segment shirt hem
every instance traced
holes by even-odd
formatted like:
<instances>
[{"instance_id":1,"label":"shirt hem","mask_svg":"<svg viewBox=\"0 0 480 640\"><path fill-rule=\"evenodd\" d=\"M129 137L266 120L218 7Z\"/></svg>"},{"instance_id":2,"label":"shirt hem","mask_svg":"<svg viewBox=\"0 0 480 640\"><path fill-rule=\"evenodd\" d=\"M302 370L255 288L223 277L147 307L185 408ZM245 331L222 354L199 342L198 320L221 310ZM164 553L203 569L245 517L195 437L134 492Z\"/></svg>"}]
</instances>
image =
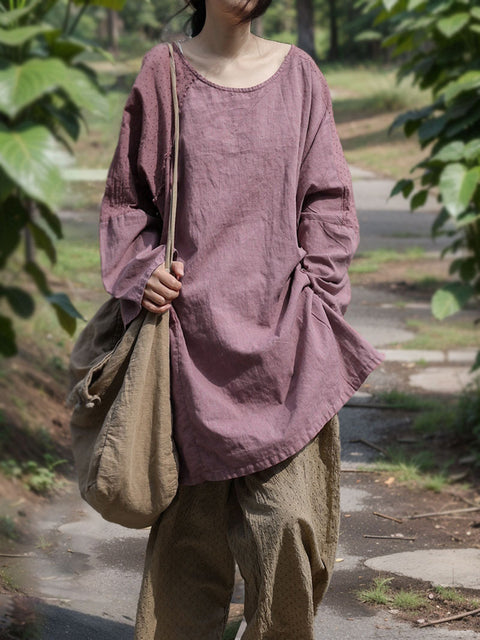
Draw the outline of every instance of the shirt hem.
<instances>
[{"instance_id":1,"label":"shirt hem","mask_svg":"<svg viewBox=\"0 0 480 640\"><path fill-rule=\"evenodd\" d=\"M221 481L230 480L257 472L262 471L282 462L302 450L338 412L360 387L368 376L385 358L384 354L378 353L378 356L369 359L363 368L361 373L351 386L343 393L338 396L337 402L333 403L310 427L305 433L301 440L296 440L294 445L291 444L279 450L276 455L268 457L264 457L261 461L241 466L234 470L224 471L215 471L209 470L207 477L201 479L181 480L179 484L186 486L192 486L210 481Z\"/></svg>"}]
</instances>

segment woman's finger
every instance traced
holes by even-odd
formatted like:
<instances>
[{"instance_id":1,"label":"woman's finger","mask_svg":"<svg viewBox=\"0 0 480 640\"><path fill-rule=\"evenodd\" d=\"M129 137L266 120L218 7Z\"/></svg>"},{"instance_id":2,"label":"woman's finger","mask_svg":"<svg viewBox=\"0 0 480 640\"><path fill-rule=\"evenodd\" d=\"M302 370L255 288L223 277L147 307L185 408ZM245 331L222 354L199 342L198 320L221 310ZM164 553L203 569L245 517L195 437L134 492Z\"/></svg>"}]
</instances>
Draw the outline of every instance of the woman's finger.
<instances>
[{"instance_id":1,"label":"woman's finger","mask_svg":"<svg viewBox=\"0 0 480 640\"><path fill-rule=\"evenodd\" d=\"M154 291L146 289L144 292L144 297L157 306L161 306L170 303L171 301L166 299L164 296L160 295Z\"/></svg>"},{"instance_id":2,"label":"woman's finger","mask_svg":"<svg viewBox=\"0 0 480 640\"><path fill-rule=\"evenodd\" d=\"M179 296L180 291L168 287L164 284L158 281L155 277L151 277L148 281L145 287L145 292L147 295L154 294L161 296L167 300L170 301Z\"/></svg>"},{"instance_id":3,"label":"woman's finger","mask_svg":"<svg viewBox=\"0 0 480 640\"><path fill-rule=\"evenodd\" d=\"M181 283L175 276L165 269L164 265L162 264L153 272L148 282L157 282L173 290L178 291L181 289ZM175 270L179 267L175 266ZM172 263L172 269L174 264Z\"/></svg>"},{"instance_id":4,"label":"woman's finger","mask_svg":"<svg viewBox=\"0 0 480 640\"><path fill-rule=\"evenodd\" d=\"M142 306L147 310L153 313L157 314L161 314L171 308L171 304L157 305L146 298L144 297L142 301Z\"/></svg>"}]
</instances>

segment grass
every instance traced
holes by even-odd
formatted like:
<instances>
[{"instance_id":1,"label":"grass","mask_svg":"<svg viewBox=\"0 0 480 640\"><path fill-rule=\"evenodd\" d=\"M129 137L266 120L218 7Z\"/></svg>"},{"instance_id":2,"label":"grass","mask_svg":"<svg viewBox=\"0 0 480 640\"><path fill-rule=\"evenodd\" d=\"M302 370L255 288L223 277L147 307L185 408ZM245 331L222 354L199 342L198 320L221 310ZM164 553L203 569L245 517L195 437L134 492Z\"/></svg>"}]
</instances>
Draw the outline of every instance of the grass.
<instances>
[{"instance_id":1,"label":"grass","mask_svg":"<svg viewBox=\"0 0 480 640\"><path fill-rule=\"evenodd\" d=\"M456 591L454 588L441 586L436 586L434 589L435 592L446 601L460 604L464 604L468 599L462 594Z\"/></svg>"},{"instance_id":2,"label":"grass","mask_svg":"<svg viewBox=\"0 0 480 640\"><path fill-rule=\"evenodd\" d=\"M419 588L411 588L407 589L395 587L395 578L378 576L373 579L372 585L368 588L355 591L356 598L366 604L387 607L392 612L401 613L403 618L414 621L419 612L427 615L432 614L436 618L448 615L452 612L473 610L479 607L479 599L465 595L453 588L438 586Z\"/></svg>"},{"instance_id":3,"label":"grass","mask_svg":"<svg viewBox=\"0 0 480 640\"><path fill-rule=\"evenodd\" d=\"M436 409L439 405L438 401L422 397L396 390L392 390L378 393L376 397L380 404L385 404L396 409L403 409L411 411L423 411L427 409Z\"/></svg>"},{"instance_id":4,"label":"grass","mask_svg":"<svg viewBox=\"0 0 480 640\"><path fill-rule=\"evenodd\" d=\"M441 492L449 482L447 473L448 467L453 461L446 463L439 469L435 459L435 455L433 451L429 450L423 450L415 452L407 451L402 447L397 446L392 446L387 449L387 459L375 462L375 469L379 471L392 473L399 484L403 484L412 487L416 487L437 492Z\"/></svg>"},{"instance_id":5,"label":"grass","mask_svg":"<svg viewBox=\"0 0 480 640\"><path fill-rule=\"evenodd\" d=\"M401 348L408 349L443 350L459 348L478 348L480 341L480 325L475 325L474 321L448 319L441 321L432 318L427 321L416 319L407 319L406 326L416 332L415 337L408 341L401 344Z\"/></svg>"},{"instance_id":6,"label":"grass","mask_svg":"<svg viewBox=\"0 0 480 640\"><path fill-rule=\"evenodd\" d=\"M384 249L380 248L372 251L357 253L349 269L350 273L369 273L376 272L380 269L381 265L392 262L403 262L413 260L417 260L424 257L426 251L421 247L413 246L402 252L389 249Z\"/></svg>"},{"instance_id":7,"label":"grass","mask_svg":"<svg viewBox=\"0 0 480 640\"><path fill-rule=\"evenodd\" d=\"M391 598L391 603L392 607L403 610L414 610L419 609L427 605L427 600L423 594L420 594L413 591L401 590Z\"/></svg>"},{"instance_id":8,"label":"grass","mask_svg":"<svg viewBox=\"0 0 480 640\"><path fill-rule=\"evenodd\" d=\"M34 460L29 460L21 462L13 458L8 458L0 461L0 470L6 477L17 478L21 480L27 488L36 493L41 494L47 494L60 484L55 472L56 467L63 464L68 461L63 459L59 459L55 456L48 453L44 455L44 463L40 464Z\"/></svg>"},{"instance_id":9,"label":"grass","mask_svg":"<svg viewBox=\"0 0 480 640\"><path fill-rule=\"evenodd\" d=\"M6 569L0 569L0 583L5 586L12 591L19 591L19 586Z\"/></svg>"},{"instance_id":10,"label":"grass","mask_svg":"<svg viewBox=\"0 0 480 640\"><path fill-rule=\"evenodd\" d=\"M411 167L422 159L426 153L419 148L414 135L411 139L405 138L403 132L397 128L390 136L387 131L398 113L426 105L430 102L430 94L412 86L408 79L397 85L394 70L388 67L359 65L355 67L327 66L323 69L333 95L334 114L345 155L350 163L386 176L398 179L407 175Z\"/></svg>"},{"instance_id":11,"label":"grass","mask_svg":"<svg viewBox=\"0 0 480 640\"><path fill-rule=\"evenodd\" d=\"M3 537L9 540L15 541L19 539L19 533L16 526L14 520L10 516L6 515L0 515L0 537Z\"/></svg>"},{"instance_id":12,"label":"grass","mask_svg":"<svg viewBox=\"0 0 480 640\"><path fill-rule=\"evenodd\" d=\"M390 603L389 590L389 585L393 578L389 577L385 578L377 577L373 581L373 585L370 589L358 590L357 595L358 599L364 603L380 605L386 605Z\"/></svg>"}]
</instances>

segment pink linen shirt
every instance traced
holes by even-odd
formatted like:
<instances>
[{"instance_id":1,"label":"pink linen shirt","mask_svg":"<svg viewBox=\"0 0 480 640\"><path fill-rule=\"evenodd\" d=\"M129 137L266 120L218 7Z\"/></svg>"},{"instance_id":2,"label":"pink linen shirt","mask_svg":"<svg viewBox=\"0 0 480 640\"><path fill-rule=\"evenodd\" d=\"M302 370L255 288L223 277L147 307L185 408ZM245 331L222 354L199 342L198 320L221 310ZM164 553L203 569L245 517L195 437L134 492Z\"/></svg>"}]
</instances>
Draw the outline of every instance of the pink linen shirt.
<instances>
[{"instance_id":1,"label":"pink linen shirt","mask_svg":"<svg viewBox=\"0 0 480 640\"><path fill-rule=\"evenodd\" d=\"M248 88L223 87L207 79L197 72L174 44L180 107L180 145L175 257L186 265L181 292L170 311L171 377L174 434L181 461L180 482L186 484L237 477L270 467L302 449L363 383L367 375L384 359L342 318L351 297L347 270L358 244L359 234L350 176L334 124L330 95L324 77L311 57L293 44L278 70L264 82ZM172 114L167 45L159 44L146 55L125 108L118 145L109 172L101 209L100 238L103 281L108 292L122 300L122 314L127 325L140 311L144 285L155 268L164 261L168 202L171 178Z\"/></svg>"}]
</instances>

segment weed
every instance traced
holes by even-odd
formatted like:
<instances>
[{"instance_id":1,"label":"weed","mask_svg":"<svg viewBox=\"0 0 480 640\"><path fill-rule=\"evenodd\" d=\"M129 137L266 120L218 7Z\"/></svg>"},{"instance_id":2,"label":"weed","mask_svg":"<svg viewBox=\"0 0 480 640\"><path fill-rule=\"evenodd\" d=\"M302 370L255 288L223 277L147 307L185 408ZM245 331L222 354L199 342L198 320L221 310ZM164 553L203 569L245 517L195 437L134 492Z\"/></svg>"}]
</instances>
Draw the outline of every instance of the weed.
<instances>
[{"instance_id":1,"label":"weed","mask_svg":"<svg viewBox=\"0 0 480 640\"><path fill-rule=\"evenodd\" d=\"M0 461L0 471L7 477L21 478L23 471L21 465L22 464L11 458L4 460Z\"/></svg>"},{"instance_id":2,"label":"weed","mask_svg":"<svg viewBox=\"0 0 480 640\"><path fill-rule=\"evenodd\" d=\"M0 569L0 582L8 588L13 591L17 591L19 588L18 584L15 581L6 569Z\"/></svg>"},{"instance_id":3,"label":"weed","mask_svg":"<svg viewBox=\"0 0 480 640\"><path fill-rule=\"evenodd\" d=\"M418 609L429 604L424 596L413 591L401 590L393 596L391 600L391 604L394 608L411 610Z\"/></svg>"},{"instance_id":4,"label":"weed","mask_svg":"<svg viewBox=\"0 0 480 640\"><path fill-rule=\"evenodd\" d=\"M434 452L427 450L414 453L406 452L402 449L398 447L391 447L387 449L388 460L378 461L375 466L378 471L387 471L394 474L398 482L402 484L420 486L420 487L438 492L442 490L449 480L446 471L446 466L441 470L433 474L429 473L436 467Z\"/></svg>"},{"instance_id":5,"label":"weed","mask_svg":"<svg viewBox=\"0 0 480 640\"><path fill-rule=\"evenodd\" d=\"M441 586L435 586L434 591L446 601L454 603L458 603L461 604L467 601L464 595L455 590L454 588Z\"/></svg>"},{"instance_id":6,"label":"weed","mask_svg":"<svg viewBox=\"0 0 480 640\"><path fill-rule=\"evenodd\" d=\"M373 604L387 604L390 602L389 595L389 585L393 578L389 577L385 578L379 577L374 578L374 585L372 588L358 591L356 596L363 602Z\"/></svg>"},{"instance_id":7,"label":"weed","mask_svg":"<svg viewBox=\"0 0 480 640\"><path fill-rule=\"evenodd\" d=\"M425 251L422 247L414 247L409 248L403 252L387 249L378 249L366 252L362 252L357 254L350 268L350 273L363 273L376 272L382 264L393 262L415 260L424 257Z\"/></svg>"},{"instance_id":8,"label":"weed","mask_svg":"<svg viewBox=\"0 0 480 640\"><path fill-rule=\"evenodd\" d=\"M427 475L423 480L423 487L434 492L439 493L445 488L449 481L447 477L444 473L436 473L438 474Z\"/></svg>"},{"instance_id":9,"label":"weed","mask_svg":"<svg viewBox=\"0 0 480 640\"><path fill-rule=\"evenodd\" d=\"M0 515L0 535L8 539L13 541L18 540L19 536L14 520L10 516L4 515Z\"/></svg>"},{"instance_id":10,"label":"weed","mask_svg":"<svg viewBox=\"0 0 480 640\"><path fill-rule=\"evenodd\" d=\"M377 396L377 398L380 403L385 404L397 409L399 408L412 411L422 411L428 409L435 408L438 406L438 402L433 400L427 399L411 394L396 390L390 390L392 391L380 392Z\"/></svg>"},{"instance_id":11,"label":"weed","mask_svg":"<svg viewBox=\"0 0 480 640\"><path fill-rule=\"evenodd\" d=\"M40 536L36 545L36 549L37 548L43 551L47 551L51 549L53 547L53 543L52 542L47 540L44 536Z\"/></svg>"},{"instance_id":12,"label":"weed","mask_svg":"<svg viewBox=\"0 0 480 640\"><path fill-rule=\"evenodd\" d=\"M433 407L417 416L414 421L413 427L418 433L427 434L434 434L443 431L451 431L456 418L456 412L454 407L444 406L442 407Z\"/></svg>"},{"instance_id":13,"label":"weed","mask_svg":"<svg viewBox=\"0 0 480 640\"><path fill-rule=\"evenodd\" d=\"M480 340L480 328L472 321L458 321L451 320L437 321L432 318L427 321L415 319L408 319L406 323L408 328L415 330L416 334L414 338L402 344L402 347L408 349L436 349L440 350L469 347L477 347Z\"/></svg>"},{"instance_id":14,"label":"weed","mask_svg":"<svg viewBox=\"0 0 480 640\"><path fill-rule=\"evenodd\" d=\"M37 461L31 460L24 462L20 462L11 458L6 460L0 461L0 471L8 477L13 477L21 479L29 489L37 493L44 494L52 490L57 482L56 476L54 471L55 467L66 462L64 459L60 459L47 452L44 456L44 465L39 464Z\"/></svg>"}]
</instances>

